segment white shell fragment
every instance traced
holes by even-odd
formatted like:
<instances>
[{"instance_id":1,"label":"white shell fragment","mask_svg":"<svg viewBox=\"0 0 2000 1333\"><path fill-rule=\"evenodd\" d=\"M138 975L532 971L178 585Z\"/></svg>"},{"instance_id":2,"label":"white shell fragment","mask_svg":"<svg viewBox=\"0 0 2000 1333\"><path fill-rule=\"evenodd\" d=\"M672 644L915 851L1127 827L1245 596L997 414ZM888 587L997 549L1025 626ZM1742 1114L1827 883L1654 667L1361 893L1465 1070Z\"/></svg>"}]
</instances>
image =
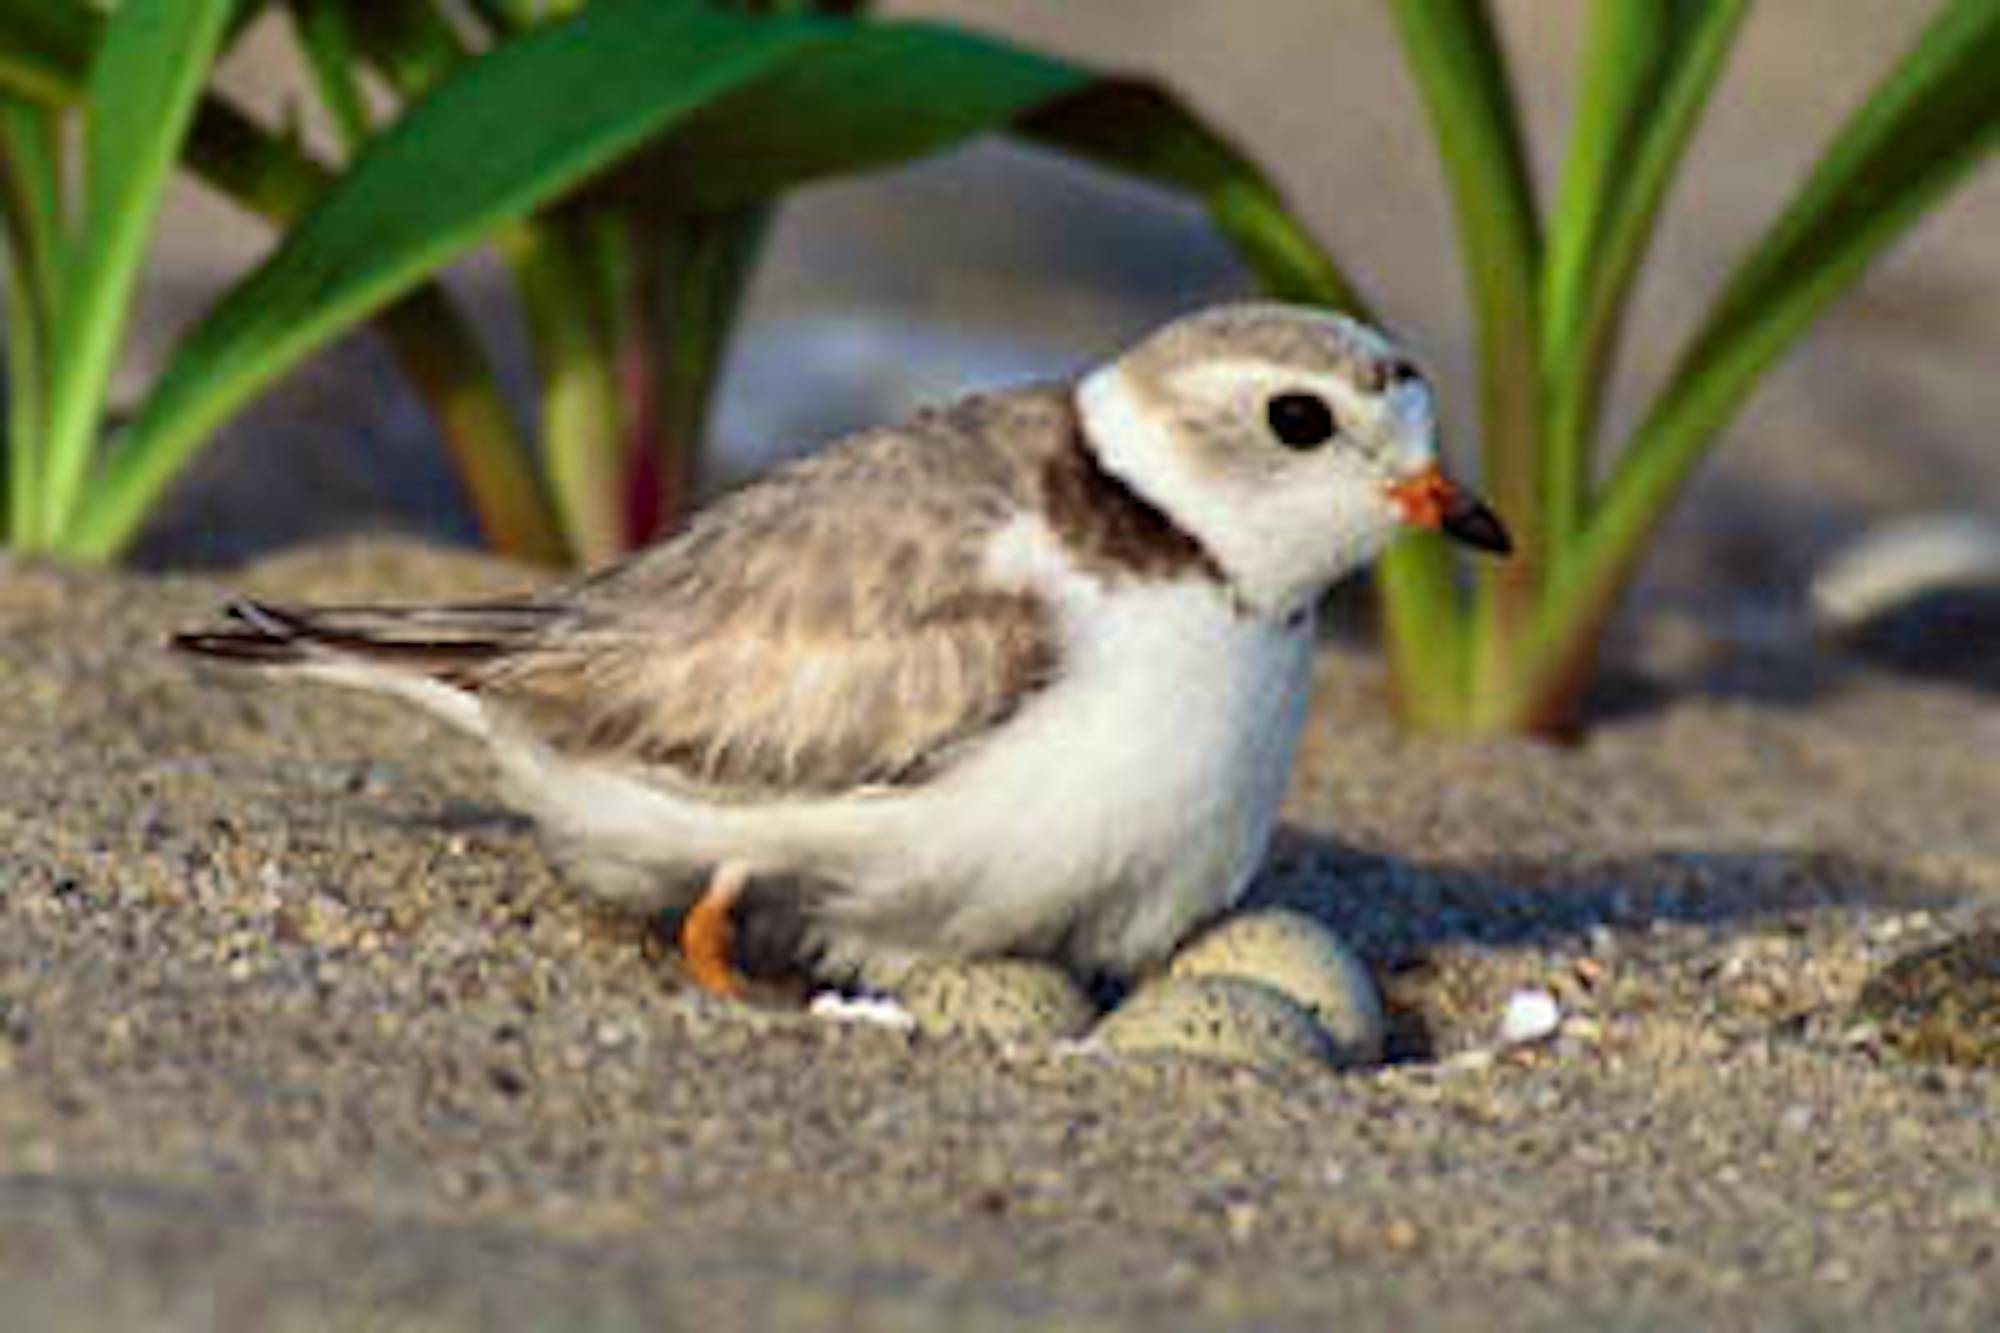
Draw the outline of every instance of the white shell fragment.
<instances>
[{"instance_id":1,"label":"white shell fragment","mask_svg":"<svg viewBox=\"0 0 2000 1333\"><path fill-rule=\"evenodd\" d=\"M1097 1009L1068 974L1054 965L1023 960L999 959L974 961L924 963L911 970L897 985L898 998L919 1029L928 1034L977 1034L1001 1040L1052 1042L1079 1036L1098 1018Z\"/></svg>"},{"instance_id":2,"label":"white shell fragment","mask_svg":"<svg viewBox=\"0 0 2000 1333\"><path fill-rule=\"evenodd\" d=\"M1331 931L1304 913L1280 909L1246 912L1227 917L1183 947L1169 965L1169 974L1178 977L1227 976L1257 981L1287 996L1310 1014L1335 1045L1337 1064L1348 1065L1372 1063L1381 1059L1386 1025L1381 999L1368 969Z\"/></svg>"},{"instance_id":3,"label":"white shell fragment","mask_svg":"<svg viewBox=\"0 0 2000 1333\"><path fill-rule=\"evenodd\" d=\"M1521 989L1510 994L1503 1010L1499 1030L1499 1040L1504 1045L1513 1046L1541 1041L1553 1036L1561 1026L1563 1016L1558 1000L1547 991L1538 989Z\"/></svg>"},{"instance_id":4,"label":"white shell fragment","mask_svg":"<svg viewBox=\"0 0 2000 1333\"><path fill-rule=\"evenodd\" d=\"M807 1010L814 1016L828 1021L872 1024L896 1030L910 1030L916 1027L916 1019L899 1003L891 997L866 995L852 996L833 991L823 991L813 996Z\"/></svg>"},{"instance_id":5,"label":"white shell fragment","mask_svg":"<svg viewBox=\"0 0 2000 1333\"><path fill-rule=\"evenodd\" d=\"M1337 1058L1330 1039L1301 1005L1264 983L1233 976L1168 976L1144 984L1095 1028L1091 1043L1118 1053L1181 1055L1273 1069L1325 1068Z\"/></svg>"}]
</instances>

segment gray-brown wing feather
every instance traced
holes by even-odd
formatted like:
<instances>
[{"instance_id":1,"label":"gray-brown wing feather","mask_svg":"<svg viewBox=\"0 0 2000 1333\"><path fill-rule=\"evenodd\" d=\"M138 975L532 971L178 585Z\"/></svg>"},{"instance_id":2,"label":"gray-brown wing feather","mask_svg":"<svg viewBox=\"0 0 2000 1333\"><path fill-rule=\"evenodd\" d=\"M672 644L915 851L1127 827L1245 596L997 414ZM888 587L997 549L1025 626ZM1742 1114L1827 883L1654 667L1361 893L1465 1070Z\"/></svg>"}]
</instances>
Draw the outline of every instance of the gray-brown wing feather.
<instances>
[{"instance_id":1,"label":"gray-brown wing feather","mask_svg":"<svg viewBox=\"0 0 2000 1333\"><path fill-rule=\"evenodd\" d=\"M1224 577L1206 550L1102 467L1082 440L1068 392L1054 387L972 397L895 429L858 436L716 504L676 540L588 578L518 601L432 608L278 608L240 602L225 627L176 639L181 648L263 667L359 660L478 693L494 716L569 754L621 760L670 780L740 799L906 783L934 773L1011 715L1058 672L1062 637L1052 609L1032 591L995 586L981 574L986 547L995 531L1029 508L1043 516L1079 567L1104 580Z\"/></svg>"},{"instance_id":2,"label":"gray-brown wing feather","mask_svg":"<svg viewBox=\"0 0 2000 1333\"><path fill-rule=\"evenodd\" d=\"M623 759L683 783L747 794L839 791L922 779L1014 712L1056 673L1060 638L1050 610L1035 594L991 585L979 569L986 542L1042 486L1049 459L1072 447L1073 422L1064 396L1030 393L972 400L894 431L865 436L726 499L666 546L567 590L561 618L470 672L472 688L539 738L563 752Z\"/></svg>"}]
</instances>

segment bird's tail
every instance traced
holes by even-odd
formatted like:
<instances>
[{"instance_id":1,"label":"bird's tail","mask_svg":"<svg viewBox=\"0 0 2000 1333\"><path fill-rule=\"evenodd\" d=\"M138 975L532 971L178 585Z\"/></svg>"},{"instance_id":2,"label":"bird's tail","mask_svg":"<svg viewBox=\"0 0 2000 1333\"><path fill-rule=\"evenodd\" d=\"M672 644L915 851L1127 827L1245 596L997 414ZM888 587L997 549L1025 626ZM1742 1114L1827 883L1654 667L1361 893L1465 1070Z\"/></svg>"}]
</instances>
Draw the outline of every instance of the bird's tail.
<instances>
[{"instance_id":1,"label":"bird's tail","mask_svg":"<svg viewBox=\"0 0 2000 1333\"><path fill-rule=\"evenodd\" d=\"M550 620L554 609L537 603L516 602L414 607L355 606L283 607L240 598L226 605L218 627L174 636L170 645L180 651L255 666L307 665L334 659L358 660L455 683L485 664L513 650Z\"/></svg>"},{"instance_id":2,"label":"bird's tail","mask_svg":"<svg viewBox=\"0 0 2000 1333\"><path fill-rule=\"evenodd\" d=\"M285 607L240 598L224 607L220 625L172 637L173 649L235 665L290 670L330 682L407 697L472 730L483 730L475 698L484 668L518 649L553 617L555 608L531 601L414 607L351 606Z\"/></svg>"}]
</instances>

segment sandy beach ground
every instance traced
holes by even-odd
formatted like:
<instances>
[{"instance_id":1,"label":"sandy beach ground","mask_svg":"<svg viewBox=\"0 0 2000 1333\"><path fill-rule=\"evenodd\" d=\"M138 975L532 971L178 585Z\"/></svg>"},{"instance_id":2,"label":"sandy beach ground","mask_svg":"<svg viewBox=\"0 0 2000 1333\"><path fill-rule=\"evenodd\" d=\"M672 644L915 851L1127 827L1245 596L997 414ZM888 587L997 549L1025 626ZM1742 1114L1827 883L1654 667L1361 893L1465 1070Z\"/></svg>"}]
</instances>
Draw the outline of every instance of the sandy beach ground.
<instances>
[{"instance_id":1,"label":"sandy beach ground","mask_svg":"<svg viewBox=\"0 0 2000 1333\"><path fill-rule=\"evenodd\" d=\"M160 647L234 590L337 599L455 595L523 586L527 572L431 541L292 542L376 527L451 539L466 527L422 421L365 340L347 345L234 426L149 536L136 574L0 560L0 1326L42 1329L902 1328L1991 1328L2000 1324L2000 819L2000 649L1946 634L1893 670L1806 632L1802 584L1829 551L1878 520L1937 509L1999 511L2000 183L1990 173L1924 228L1769 385L1665 537L1619 642L1601 725L1578 747L1417 741L1388 724L1377 657L1363 644L1330 641L1285 831L1258 894L1323 919L1363 954L1392 1002L1392 1061L1380 1070L1302 1075L901 1033L717 1004L679 989L654 927L589 909L563 888L464 742L391 703L195 670ZM878 382L818 392L835 373L795 367L783 429L805 439L970 376L1077 364L1174 310L1235 290L1228 262L1186 214L1009 152L991 151L801 200L763 282L724 435L754 453L770 348L865 315L936 351ZM1168 72L1261 154L1437 366L1462 436L1473 391L1440 190L1376 5L1200 3L963 3L922 5L1110 63ZM1865 77L1889 60L1920 5L1762 6L1671 220L1631 363L1656 376L1721 273ZM142 377L207 281L257 242L191 197L164 245L158 306L131 371ZM1579 5L1502 4L1541 127L1558 126ZM1502 1049L1500 1015L1521 988L1553 996L1564 1022L1549 1041Z\"/></svg>"},{"instance_id":2,"label":"sandy beach ground","mask_svg":"<svg viewBox=\"0 0 2000 1333\"><path fill-rule=\"evenodd\" d=\"M1144 1326L1409 1327L1990 1327L2000 1311L2000 1087L1993 1070L1916 1063L1855 1006L1867 981L1899 955L2000 925L2000 723L1987 697L1818 661L1810 703L1686 693L1623 717L1568 753L1511 741L1456 748L1405 740L1385 724L1372 656L1330 647L1307 753L1263 897L1309 909L1360 948L1398 1006L1396 1064L1374 1072L1302 1076L925 1037L721 1006L678 989L647 927L586 909L554 880L524 829L495 804L475 752L394 704L195 671L158 650L167 630L199 618L223 588L11 565L0 579L0 847L0 1324L19 1328L656 1327L713 1315L727 1326ZM519 573L414 547L367 546L289 557L245 576L261 592L335 597L493 588ZM1566 1026L1547 1044L1496 1052L1500 1012L1518 987L1556 996Z\"/></svg>"}]
</instances>

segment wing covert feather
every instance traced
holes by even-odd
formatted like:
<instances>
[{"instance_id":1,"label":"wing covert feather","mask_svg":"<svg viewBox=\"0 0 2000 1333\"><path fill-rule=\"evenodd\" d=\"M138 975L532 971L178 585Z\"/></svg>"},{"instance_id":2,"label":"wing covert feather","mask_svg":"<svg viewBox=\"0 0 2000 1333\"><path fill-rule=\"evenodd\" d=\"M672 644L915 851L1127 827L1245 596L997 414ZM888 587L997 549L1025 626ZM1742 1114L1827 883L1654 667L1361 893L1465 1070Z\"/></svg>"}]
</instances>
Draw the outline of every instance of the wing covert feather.
<instances>
[{"instance_id":1,"label":"wing covert feather","mask_svg":"<svg viewBox=\"0 0 2000 1333\"><path fill-rule=\"evenodd\" d=\"M1074 426L1065 395L1032 392L972 399L897 429L860 437L713 505L675 541L563 591L566 615L480 672L478 692L563 753L623 758L670 781L741 795L808 792L824 794L920 780L1013 713L1057 672L1060 628L1050 607L1033 591L994 585L980 571L985 544L1042 482L1048 459L1068 447Z\"/></svg>"}]
</instances>

